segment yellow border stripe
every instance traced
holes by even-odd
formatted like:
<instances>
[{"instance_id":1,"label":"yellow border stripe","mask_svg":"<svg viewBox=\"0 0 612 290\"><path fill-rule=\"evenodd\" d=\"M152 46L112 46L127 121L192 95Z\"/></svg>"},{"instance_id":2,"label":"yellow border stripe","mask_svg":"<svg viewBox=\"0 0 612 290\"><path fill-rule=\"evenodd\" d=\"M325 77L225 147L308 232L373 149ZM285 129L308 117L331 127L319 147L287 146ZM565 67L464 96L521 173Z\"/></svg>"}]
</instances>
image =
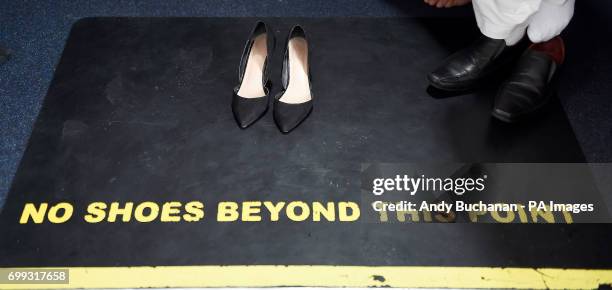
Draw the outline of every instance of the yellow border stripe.
<instances>
[{"instance_id":1,"label":"yellow border stripe","mask_svg":"<svg viewBox=\"0 0 612 290\"><path fill-rule=\"evenodd\" d=\"M186 288L195 287L263 287L286 286L335 287L379 287L383 286L409 288L518 288L541 289L554 288L593 289L601 285L612 284L612 270L570 269L553 269L464 267L356 266L271 266L258 265L254 266L171 266L149 267L70 267L70 284L62 285L37 285L1 284L1 289L92 288L151 288L174 287Z\"/></svg>"}]
</instances>

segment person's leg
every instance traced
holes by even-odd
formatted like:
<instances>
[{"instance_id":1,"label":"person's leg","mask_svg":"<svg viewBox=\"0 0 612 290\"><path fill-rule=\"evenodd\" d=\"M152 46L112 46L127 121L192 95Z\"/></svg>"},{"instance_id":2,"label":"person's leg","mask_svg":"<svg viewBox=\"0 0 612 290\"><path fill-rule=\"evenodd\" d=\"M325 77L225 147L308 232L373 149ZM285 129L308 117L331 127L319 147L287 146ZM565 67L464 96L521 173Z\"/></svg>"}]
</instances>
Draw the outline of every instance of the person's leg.
<instances>
[{"instance_id":1,"label":"person's leg","mask_svg":"<svg viewBox=\"0 0 612 290\"><path fill-rule=\"evenodd\" d=\"M533 113L546 104L553 93L555 80L560 67L565 59L565 44L559 35L569 23L574 13L575 0L544 0L538 11L530 18L527 34L533 43L520 58L513 72L501 87L495 99L495 104L493 110L493 116L503 121L510 122L519 121L524 117Z\"/></svg>"},{"instance_id":2,"label":"person's leg","mask_svg":"<svg viewBox=\"0 0 612 290\"><path fill-rule=\"evenodd\" d=\"M510 122L518 121L522 118L534 112L541 107L545 105L550 98L554 89L554 81L565 57L565 48L563 40L559 35L569 23L573 15L575 0L544 0L539 10L530 19L527 31L529 38L533 43L520 58L513 72L501 87L496 98L493 112L493 116L503 121Z\"/></svg>"},{"instance_id":3,"label":"person's leg","mask_svg":"<svg viewBox=\"0 0 612 290\"><path fill-rule=\"evenodd\" d=\"M530 40L534 43L542 43L550 40L561 34L570 22L574 13L575 0L544 0L541 5L539 10L531 18L529 22L529 26L527 30L527 34Z\"/></svg>"},{"instance_id":4,"label":"person's leg","mask_svg":"<svg viewBox=\"0 0 612 290\"><path fill-rule=\"evenodd\" d=\"M428 75L431 85L439 89L451 91L469 90L484 84L490 77L507 68L515 62L525 49L523 43L519 43L525 33L530 17L535 14L542 0L473 0L472 2L477 22L483 36L473 45L452 55L438 68Z\"/></svg>"},{"instance_id":5,"label":"person's leg","mask_svg":"<svg viewBox=\"0 0 612 290\"><path fill-rule=\"evenodd\" d=\"M532 16L537 13L543 0L473 0L473 6L476 20L481 33L486 36L493 39L502 39L506 40L507 45L512 46L521 40L524 36L529 23Z\"/></svg>"}]
</instances>

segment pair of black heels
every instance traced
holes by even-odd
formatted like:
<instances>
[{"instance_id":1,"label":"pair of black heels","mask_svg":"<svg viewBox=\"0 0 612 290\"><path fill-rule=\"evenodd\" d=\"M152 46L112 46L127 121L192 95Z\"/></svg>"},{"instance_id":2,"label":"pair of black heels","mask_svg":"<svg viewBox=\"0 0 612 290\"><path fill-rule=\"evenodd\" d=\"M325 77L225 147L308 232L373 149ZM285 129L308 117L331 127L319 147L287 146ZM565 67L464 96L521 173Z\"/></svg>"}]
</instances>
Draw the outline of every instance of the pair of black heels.
<instances>
[{"instance_id":1,"label":"pair of black heels","mask_svg":"<svg viewBox=\"0 0 612 290\"><path fill-rule=\"evenodd\" d=\"M239 72L239 85L235 87L232 102L232 110L235 118L240 128L245 129L261 118L268 111L271 90L270 71L270 62L275 44L274 34L264 22L257 22L245 46L240 63ZM287 134L300 125L309 115L313 108L313 97L309 69L309 59L308 42L302 26L296 25L291 29L287 39L282 66L282 89L274 98L273 102L274 120L281 132Z\"/></svg>"}]
</instances>

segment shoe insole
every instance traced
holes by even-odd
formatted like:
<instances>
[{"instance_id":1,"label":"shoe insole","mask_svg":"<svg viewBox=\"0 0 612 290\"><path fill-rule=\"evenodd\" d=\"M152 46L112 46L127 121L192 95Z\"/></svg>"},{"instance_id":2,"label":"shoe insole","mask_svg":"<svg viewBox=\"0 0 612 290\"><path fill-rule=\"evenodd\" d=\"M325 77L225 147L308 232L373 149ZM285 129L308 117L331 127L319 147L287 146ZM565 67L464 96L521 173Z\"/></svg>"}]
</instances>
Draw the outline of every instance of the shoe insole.
<instances>
[{"instance_id":1,"label":"shoe insole","mask_svg":"<svg viewBox=\"0 0 612 290\"><path fill-rule=\"evenodd\" d=\"M308 48L306 39L299 37L295 37L290 40L288 44L289 77L289 82L286 90L282 97L279 100L285 103L294 104L304 103L311 100L312 98L310 91L308 72Z\"/></svg>"},{"instance_id":2,"label":"shoe insole","mask_svg":"<svg viewBox=\"0 0 612 290\"><path fill-rule=\"evenodd\" d=\"M255 38L248 57L244 74L240 88L237 94L241 97L246 98L253 98L264 97L266 94L264 87L263 80L264 66L267 55L267 36L265 33L255 37Z\"/></svg>"}]
</instances>

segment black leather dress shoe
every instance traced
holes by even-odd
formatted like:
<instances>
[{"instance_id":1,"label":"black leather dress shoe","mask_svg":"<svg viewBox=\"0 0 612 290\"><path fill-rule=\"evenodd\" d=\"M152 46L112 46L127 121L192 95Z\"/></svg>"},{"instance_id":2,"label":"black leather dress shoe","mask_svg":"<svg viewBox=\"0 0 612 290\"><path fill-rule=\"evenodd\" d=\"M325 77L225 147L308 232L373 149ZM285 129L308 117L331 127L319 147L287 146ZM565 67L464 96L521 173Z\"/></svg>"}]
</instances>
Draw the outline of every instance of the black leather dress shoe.
<instances>
[{"instance_id":1,"label":"black leather dress shoe","mask_svg":"<svg viewBox=\"0 0 612 290\"><path fill-rule=\"evenodd\" d=\"M530 49L525 52L520 59L515 69L506 82L503 83L496 97L492 115L496 118L505 122L515 122L539 109L547 103L554 89L554 84L559 66L548 54Z\"/></svg>"},{"instance_id":2,"label":"black leather dress shoe","mask_svg":"<svg viewBox=\"0 0 612 290\"><path fill-rule=\"evenodd\" d=\"M294 26L291 30L288 37L284 56L282 72L282 91L275 97L274 104L274 119L280 131L286 134L290 132L302 123L309 115L313 108L313 97L309 66L309 51L308 42L304 30L299 26Z\"/></svg>"},{"instance_id":3,"label":"black leather dress shoe","mask_svg":"<svg viewBox=\"0 0 612 290\"><path fill-rule=\"evenodd\" d=\"M435 88L448 91L460 91L473 89L492 76L496 73L501 71L519 57L525 48L525 43L521 42L512 46L507 46L505 40L498 40L482 36L482 38L469 47L454 54L447 58L441 66L428 75L430 83Z\"/></svg>"},{"instance_id":4,"label":"black leather dress shoe","mask_svg":"<svg viewBox=\"0 0 612 290\"><path fill-rule=\"evenodd\" d=\"M263 116L268 108L271 83L269 80L269 61L273 52L275 39L271 30L262 22L257 22L244 48L239 68L239 85L235 87L232 100L232 108L233 114L239 126L244 129L251 125Z\"/></svg>"}]
</instances>

